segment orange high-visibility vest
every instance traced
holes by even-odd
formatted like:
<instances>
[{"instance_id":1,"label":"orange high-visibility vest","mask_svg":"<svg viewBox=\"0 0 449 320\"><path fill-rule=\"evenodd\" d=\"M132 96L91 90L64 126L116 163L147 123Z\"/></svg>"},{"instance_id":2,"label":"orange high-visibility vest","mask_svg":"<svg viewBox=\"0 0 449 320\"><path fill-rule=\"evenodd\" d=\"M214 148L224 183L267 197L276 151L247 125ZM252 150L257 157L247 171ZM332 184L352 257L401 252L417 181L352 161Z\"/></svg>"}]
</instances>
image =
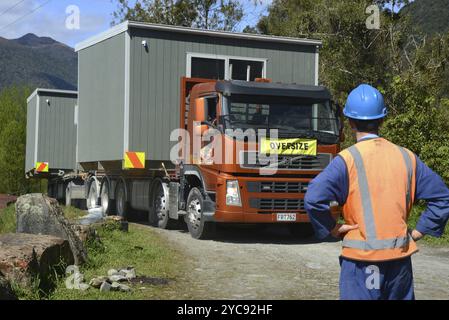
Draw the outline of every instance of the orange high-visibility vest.
<instances>
[{"instance_id":1,"label":"orange high-visibility vest","mask_svg":"<svg viewBox=\"0 0 449 320\"><path fill-rule=\"evenodd\" d=\"M415 198L415 185L416 159L413 153L382 138L376 138L369 140L362 141L340 153L346 164L349 177L349 187L347 200L343 207L343 215L346 224L353 225L359 224L359 229L350 231L344 236L342 256L351 259L363 261L383 261L403 258L411 255L417 251L417 246L409 234L407 225L407 221Z\"/></svg>"}]
</instances>

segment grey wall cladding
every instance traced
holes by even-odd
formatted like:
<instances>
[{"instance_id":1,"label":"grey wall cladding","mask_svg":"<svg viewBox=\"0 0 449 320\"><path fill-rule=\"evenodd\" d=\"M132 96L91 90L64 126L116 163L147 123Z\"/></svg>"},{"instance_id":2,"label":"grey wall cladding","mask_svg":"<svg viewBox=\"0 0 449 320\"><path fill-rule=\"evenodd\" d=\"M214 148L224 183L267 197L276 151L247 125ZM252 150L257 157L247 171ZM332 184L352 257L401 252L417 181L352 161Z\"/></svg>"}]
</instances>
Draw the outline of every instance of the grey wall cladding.
<instances>
[{"instance_id":1,"label":"grey wall cladding","mask_svg":"<svg viewBox=\"0 0 449 320\"><path fill-rule=\"evenodd\" d=\"M77 98L76 94L72 94L49 92L40 92L29 102L27 110L27 135L26 158L26 173L34 168L36 162L48 162L50 170L74 170L76 163L76 128L74 120L75 107L77 103ZM37 145L37 153L35 149L36 141L36 126L38 126ZM36 107L39 102L39 108ZM39 112L36 117L37 110Z\"/></svg>"},{"instance_id":2,"label":"grey wall cladding","mask_svg":"<svg viewBox=\"0 0 449 320\"><path fill-rule=\"evenodd\" d=\"M26 144L26 153L25 168L25 172L28 172L34 168L35 164L35 141L36 119L36 110L37 96L34 96L27 105L27 111Z\"/></svg>"},{"instance_id":3,"label":"grey wall cladding","mask_svg":"<svg viewBox=\"0 0 449 320\"><path fill-rule=\"evenodd\" d=\"M181 77L186 75L186 63L187 53L203 53L229 56L263 58L268 59L267 68L267 77L276 82L307 84L315 84L315 57L316 47L312 45L287 44L250 40L225 38L160 31L136 28L131 28L130 114L129 137L129 150L134 151L145 151L147 160L162 160L169 159L169 154L172 144L169 140L171 131L179 126L180 81ZM144 39L148 44L148 51L142 45Z\"/></svg>"},{"instance_id":4,"label":"grey wall cladding","mask_svg":"<svg viewBox=\"0 0 449 320\"><path fill-rule=\"evenodd\" d=\"M85 162L105 160L119 160L123 158L123 151L124 139L123 135L124 119L125 55L125 32L95 45L79 51L79 120L78 143L78 162Z\"/></svg>"}]
</instances>

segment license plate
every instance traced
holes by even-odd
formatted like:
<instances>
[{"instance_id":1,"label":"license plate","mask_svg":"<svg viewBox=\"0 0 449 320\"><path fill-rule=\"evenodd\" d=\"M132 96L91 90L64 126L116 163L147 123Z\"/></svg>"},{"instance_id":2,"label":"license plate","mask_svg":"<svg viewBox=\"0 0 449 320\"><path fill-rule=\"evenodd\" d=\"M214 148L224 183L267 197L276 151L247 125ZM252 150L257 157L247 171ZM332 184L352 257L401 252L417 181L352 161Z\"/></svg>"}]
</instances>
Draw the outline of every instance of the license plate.
<instances>
[{"instance_id":1,"label":"license plate","mask_svg":"<svg viewBox=\"0 0 449 320\"><path fill-rule=\"evenodd\" d=\"M277 216L277 221L292 222L296 221L296 214L288 213L278 213Z\"/></svg>"}]
</instances>

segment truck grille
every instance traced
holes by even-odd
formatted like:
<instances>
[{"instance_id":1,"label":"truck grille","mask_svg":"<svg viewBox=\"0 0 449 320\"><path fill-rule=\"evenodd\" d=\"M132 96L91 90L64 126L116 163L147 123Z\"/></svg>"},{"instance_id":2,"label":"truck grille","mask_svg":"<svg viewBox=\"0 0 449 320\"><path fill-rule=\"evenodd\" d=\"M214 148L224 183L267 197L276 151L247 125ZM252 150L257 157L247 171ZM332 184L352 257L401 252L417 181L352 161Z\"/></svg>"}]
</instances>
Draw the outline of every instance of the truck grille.
<instances>
[{"instance_id":1,"label":"truck grille","mask_svg":"<svg viewBox=\"0 0 449 320\"><path fill-rule=\"evenodd\" d=\"M268 159L267 158L259 159L259 152L242 152L240 159L240 166L243 168L248 168L252 169L257 168L263 168L272 163L279 162L285 162L278 165L277 169L292 170L304 170L319 171L323 170L330 162L332 158L332 154L326 153L320 153L315 156L304 156L300 157L292 156L279 156L277 159L273 157ZM290 161L294 158L297 158L293 161Z\"/></svg>"},{"instance_id":2,"label":"truck grille","mask_svg":"<svg viewBox=\"0 0 449 320\"><path fill-rule=\"evenodd\" d=\"M270 199L256 198L252 198L248 201L250 201L250 207L255 209L276 211L293 210L299 210L304 211L304 199Z\"/></svg>"},{"instance_id":3,"label":"truck grille","mask_svg":"<svg viewBox=\"0 0 449 320\"><path fill-rule=\"evenodd\" d=\"M307 190L308 182L273 182L267 181L265 182L248 182L247 185L248 192L269 193L305 193Z\"/></svg>"}]
</instances>

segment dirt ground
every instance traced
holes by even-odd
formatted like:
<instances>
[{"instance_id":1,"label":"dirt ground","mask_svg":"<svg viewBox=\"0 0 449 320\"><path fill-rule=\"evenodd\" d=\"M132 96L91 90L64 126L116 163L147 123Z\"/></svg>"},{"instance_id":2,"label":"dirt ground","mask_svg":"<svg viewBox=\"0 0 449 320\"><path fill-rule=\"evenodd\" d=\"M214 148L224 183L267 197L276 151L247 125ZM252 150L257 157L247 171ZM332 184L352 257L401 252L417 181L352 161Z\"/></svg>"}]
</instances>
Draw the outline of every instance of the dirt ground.
<instances>
[{"instance_id":1,"label":"dirt ground","mask_svg":"<svg viewBox=\"0 0 449 320\"><path fill-rule=\"evenodd\" d=\"M227 227L219 231L218 237L212 241L193 240L186 231L170 231L157 229L153 230L188 257L185 267L186 271L183 279L178 279L178 285L185 289L177 293L176 298L185 299L338 299L339 262L340 242L316 243L312 240L306 241L295 240L282 226L271 226L266 228L242 227ZM449 299L449 248L432 248L421 245L419 253L413 257L416 295L417 299Z\"/></svg>"}]
</instances>

